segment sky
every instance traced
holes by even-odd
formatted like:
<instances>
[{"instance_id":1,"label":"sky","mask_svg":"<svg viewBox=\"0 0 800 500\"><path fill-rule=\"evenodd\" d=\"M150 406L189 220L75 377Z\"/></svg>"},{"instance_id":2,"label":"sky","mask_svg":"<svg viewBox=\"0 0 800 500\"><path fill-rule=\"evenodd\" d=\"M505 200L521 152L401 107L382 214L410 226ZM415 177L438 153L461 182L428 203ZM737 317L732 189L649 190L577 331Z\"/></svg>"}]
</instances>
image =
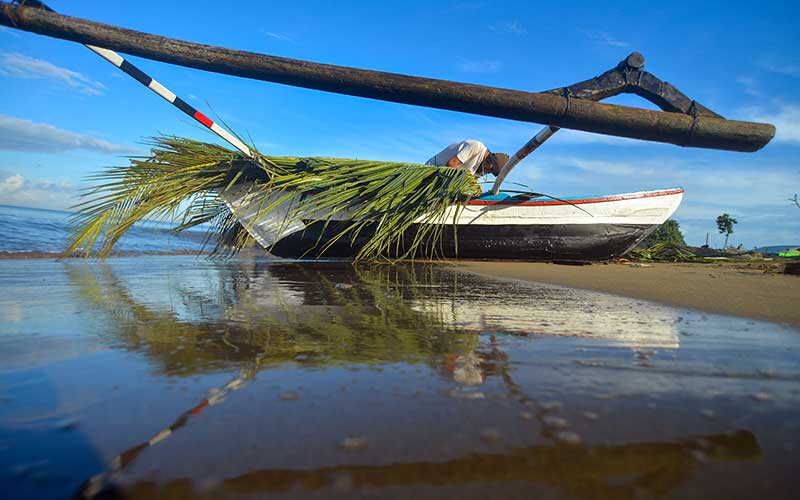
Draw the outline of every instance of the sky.
<instances>
[{"instance_id":1,"label":"sky","mask_svg":"<svg viewBox=\"0 0 800 500\"><path fill-rule=\"evenodd\" d=\"M800 243L800 208L789 202L800 186L800 2L618 2L606 8L595 1L562 3L520 1L290 2L115 2L51 0L50 6L61 13L169 37L299 59L530 91L546 90L585 80L610 69L634 50L645 55L646 69L726 118L769 122L777 126L776 138L758 153L740 153L697 149L563 130L517 167L508 180L557 197L631 192L680 186L687 191L676 216L689 244L700 245L709 233L712 246L720 246L724 238L716 232L715 218L724 212L739 220L729 243L746 247ZM125 155L144 153L143 139L162 132L216 142L215 137L140 84L78 44L0 27L0 204L64 210L73 205L88 176L107 166L125 164ZM204 72L131 57L131 61L203 112L251 139L263 153L277 155L353 157L421 163L452 142L469 138L481 140L492 150L513 153L540 129L540 125L359 98ZM653 105L635 96L618 96L608 102L654 109Z\"/></svg>"}]
</instances>

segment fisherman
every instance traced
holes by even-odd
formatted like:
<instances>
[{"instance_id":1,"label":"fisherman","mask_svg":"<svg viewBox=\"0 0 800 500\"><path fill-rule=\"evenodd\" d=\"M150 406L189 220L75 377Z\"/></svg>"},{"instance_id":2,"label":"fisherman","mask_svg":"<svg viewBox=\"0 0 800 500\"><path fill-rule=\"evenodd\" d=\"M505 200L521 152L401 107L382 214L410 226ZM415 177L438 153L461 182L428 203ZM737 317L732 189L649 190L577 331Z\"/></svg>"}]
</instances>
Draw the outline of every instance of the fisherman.
<instances>
[{"instance_id":1,"label":"fisherman","mask_svg":"<svg viewBox=\"0 0 800 500\"><path fill-rule=\"evenodd\" d=\"M493 153L480 141L470 139L452 144L428 160L426 165L446 166L456 168L463 168L468 170L477 178L489 173L497 176L510 157L504 153Z\"/></svg>"}]
</instances>

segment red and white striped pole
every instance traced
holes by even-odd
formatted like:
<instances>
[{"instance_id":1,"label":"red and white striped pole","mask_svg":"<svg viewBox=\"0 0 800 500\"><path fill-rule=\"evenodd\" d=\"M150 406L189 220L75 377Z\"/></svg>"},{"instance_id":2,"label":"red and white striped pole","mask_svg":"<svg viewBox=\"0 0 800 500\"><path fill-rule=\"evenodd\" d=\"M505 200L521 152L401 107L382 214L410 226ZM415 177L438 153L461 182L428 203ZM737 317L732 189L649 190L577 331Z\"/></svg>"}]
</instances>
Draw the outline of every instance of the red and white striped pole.
<instances>
[{"instance_id":1,"label":"red and white striped pole","mask_svg":"<svg viewBox=\"0 0 800 500\"><path fill-rule=\"evenodd\" d=\"M184 412L170 425L161 430L148 440L140 443L115 456L108 462L106 470L93 476L82 485L74 498L98 498L118 474L135 461L142 452L167 438L187 423L190 418L199 415L205 408L221 403L229 392L238 390L243 387L247 380L254 378L259 366L261 355L256 357L256 364L251 370L241 369L239 376L218 389L211 391L209 396L196 406Z\"/></svg>"},{"instance_id":2,"label":"red and white striped pole","mask_svg":"<svg viewBox=\"0 0 800 500\"><path fill-rule=\"evenodd\" d=\"M117 53L111 50L90 45L83 44L95 53L141 83L152 91L213 132L245 155L252 158L253 154L249 147L236 137L172 92L163 85L148 75ZM39 8L53 12L55 11L43 3L37 0L17 0L18 4L28 7Z\"/></svg>"}]
</instances>

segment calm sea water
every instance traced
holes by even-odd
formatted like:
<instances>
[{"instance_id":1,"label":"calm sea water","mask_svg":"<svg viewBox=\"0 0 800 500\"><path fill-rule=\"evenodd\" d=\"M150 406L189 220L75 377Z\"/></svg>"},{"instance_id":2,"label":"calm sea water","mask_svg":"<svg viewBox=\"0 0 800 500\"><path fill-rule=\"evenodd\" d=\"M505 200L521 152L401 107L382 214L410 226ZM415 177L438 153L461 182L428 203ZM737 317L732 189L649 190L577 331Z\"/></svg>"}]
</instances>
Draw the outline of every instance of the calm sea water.
<instances>
[{"instance_id":1,"label":"calm sea water","mask_svg":"<svg viewBox=\"0 0 800 500\"><path fill-rule=\"evenodd\" d=\"M684 310L622 297L545 285L488 279L443 266L389 265L357 268L343 263L291 263L243 257L223 262L188 256L141 256L100 261L36 259L0 261L0 497L22 499L89 497L137 499L298 498L427 498L671 499L797 498L797 465L800 461L800 331L779 325Z\"/></svg>"},{"instance_id":2,"label":"calm sea water","mask_svg":"<svg viewBox=\"0 0 800 500\"><path fill-rule=\"evenodd\" d=\"M67 225L71 214L67 212L0 205L0 253L31 253L58 254L67 247L69 235ZM204 239L204 231L188 231L178 235L169 234L167 225L156 223L139 224L126 234L115 248L118 251L128 253L183 253L201 250Z\"/></svg>"}]
</instances>

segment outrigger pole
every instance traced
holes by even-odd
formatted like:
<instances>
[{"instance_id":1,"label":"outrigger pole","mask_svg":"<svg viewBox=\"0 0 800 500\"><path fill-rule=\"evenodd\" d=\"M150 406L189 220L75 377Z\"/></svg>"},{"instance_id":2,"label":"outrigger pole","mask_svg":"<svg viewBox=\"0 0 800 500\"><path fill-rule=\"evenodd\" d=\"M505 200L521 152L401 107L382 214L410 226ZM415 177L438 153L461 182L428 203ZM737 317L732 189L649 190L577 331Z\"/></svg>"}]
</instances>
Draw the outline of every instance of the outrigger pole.
<instances>
[{"instance_id":1,"label":"outrigger pole","mask_svg":"<svg viewBox=\"0 0 800 500\"><path fill-rule=\"evenodd\" d=\"M311 62L194 43L121 28L77 18L64 16L45 10L0 2L0 25L90 45L168 63L236 76L349 95L536 123L609 135L694 147L748 152L757 151L771 140L776 128L769 124L730 120L700 113L688 114L676 110L667 112L600 103L550 92L528 92Z\"/></svg>"},{"instance_id":2,"label":"outrigger pole","mask_svg":"<svg viewBox=\"0 0 800 500\"><path fill-rule=\"evenodd\" d=\"M209 129L218 136L249 157L253 156L251 149L235 136L182 99L156 80L148 75L114 51L88 44L82 44L90 50L126 73L193 119ZM55 11L45 4L37 0L22 0L17 3L25 6L44 10L55 13Z\"/></svg>"},{"instance_id":3,"label":"outrigger pole","mask_svg":"<svg viewBox=\"0 0 800 500\"><path fill-rule=\"evenodd\" d=\"M201 401L198 405L184 412L168 426L162 429L148 440L138 443L112 458L106 465L104 471L94 475L81 485L78 494L72 498L100 498L118 474L134 462L142 452L169 437L175 432L184 426L191 418L199 415L205 408L216 405L224 401L227 394L242 388L246 382L254 378L259 366L261 354L256 358L255 366L251 369L242 369L237 377L221 387L209 391L209 396Z\"/></svg>"}]
</instances>

